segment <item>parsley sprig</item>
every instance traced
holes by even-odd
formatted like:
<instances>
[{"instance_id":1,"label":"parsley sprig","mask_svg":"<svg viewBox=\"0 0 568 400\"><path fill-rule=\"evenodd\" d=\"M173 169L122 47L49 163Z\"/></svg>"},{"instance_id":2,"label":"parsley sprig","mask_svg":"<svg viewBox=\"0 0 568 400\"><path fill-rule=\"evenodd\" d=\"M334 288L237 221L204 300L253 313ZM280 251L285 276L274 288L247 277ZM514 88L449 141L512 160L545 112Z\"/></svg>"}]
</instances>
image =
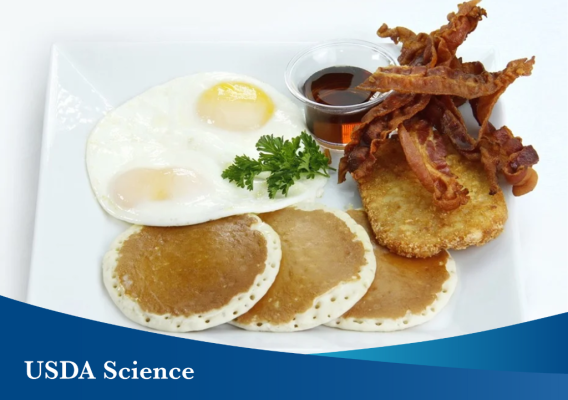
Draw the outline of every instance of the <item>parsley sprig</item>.
<instances>
[{"instance_id":1,"label":"parsley sprig","mask_svg":"<svg viewBox=\"0 0 568 400\"><path fill-rule=\"evenodd\" d=\"M268 187L268 192L271 199L280 191L286 197L290 187L300 178L314 179L317 175L329 177L328 170L336 170L329 166L329 159L321 152L318 144L310 135L303 131L300 135L289 140L271 135L263 135L255 145L260 154L256 160L244 155L236 157L232 165L223 171L222 177L236 183L237 186L252 191L255 177L264 172L271 173L266 180Z\"/></svg>"}]
</instances>

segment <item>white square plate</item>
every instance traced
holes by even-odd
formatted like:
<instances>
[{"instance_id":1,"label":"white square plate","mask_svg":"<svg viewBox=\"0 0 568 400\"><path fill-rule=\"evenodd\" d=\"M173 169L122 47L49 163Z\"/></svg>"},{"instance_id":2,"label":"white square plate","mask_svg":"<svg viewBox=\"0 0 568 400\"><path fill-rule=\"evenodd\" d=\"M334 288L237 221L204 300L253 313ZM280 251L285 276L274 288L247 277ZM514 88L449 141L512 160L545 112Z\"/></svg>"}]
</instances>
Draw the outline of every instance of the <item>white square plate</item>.
<instances>
[{"instance_id":1,"label":"white square plate","mask_svg":"<svg viewBox=\"0 0 568 400\"><path fill-rule=\"evenodd\" d=\"M84 158L87 137L98 120L108 111L149 88L179 76L206 71L224 70L253 76L270 84L287 95L283 77L287 63L306 43L216 43L102 44L90 43L54 46L46 108L40 180L28 302L49 309L102 322L138 329L144 329L124 317L112 303L102 284L101 261L111 241L129 225L109 216L100 208L90 189ZM433 320L421 326L394 333L357 333L322 327L302 332L283 334L248 332L226 325L201 332L175 335L198 340L247 347L293 352L316 353L408 343L471 333L523 322L523 295L519 276L518 247L514 202L508 201L510 215L504 233L494 241L482 247L452 252L458 267L459 285L448 306ZM332 176L322 201L332 206L344 208L349 204L361 205L353 183L338 186ZM479 48L460 55L469 60L481 60L491 71L497 63L494 50ZM497 107L492 120L498 125L502 116L501 108Z\"/></svg>"}]
</instances>

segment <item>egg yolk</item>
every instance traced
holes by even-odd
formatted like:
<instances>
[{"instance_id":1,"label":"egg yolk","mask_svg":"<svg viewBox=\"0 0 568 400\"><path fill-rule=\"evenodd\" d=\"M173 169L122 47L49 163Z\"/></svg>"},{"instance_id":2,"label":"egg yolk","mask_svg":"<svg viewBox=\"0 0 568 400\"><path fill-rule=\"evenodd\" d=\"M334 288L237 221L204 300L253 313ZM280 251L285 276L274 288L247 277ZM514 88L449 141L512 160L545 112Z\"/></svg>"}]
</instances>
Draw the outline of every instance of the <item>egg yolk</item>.
<instances>
[{"instance_id":1,"label":"egg yolk","mask_svg":"<svg viewBox=\"0 0 568 400\"><path fill-rule=\"evenodd\" d=\"M181 168L166 168L160 169L136 168L125 172L117 176L111 183L110 191L112 200L120 207L126 209L132 208L141 202L150 201L162 201L175 198L181 198L186 197L198 190L203 185L201 181L193 171Z\"/></svg>"},{"instance_id":2,"label":"egg yolk","mask_svg":"<svg viewBox=\"0 0 568 400\"><path fill-rule=\"evenodd\" d=\"M197 102L197 112L201 119L208 123L229 131L246 132L258 129L268 122L274 112L275 107L270 97L261 89L251 84L240 82L222 82L204 91Z\"/></svg>"}]
</instances>

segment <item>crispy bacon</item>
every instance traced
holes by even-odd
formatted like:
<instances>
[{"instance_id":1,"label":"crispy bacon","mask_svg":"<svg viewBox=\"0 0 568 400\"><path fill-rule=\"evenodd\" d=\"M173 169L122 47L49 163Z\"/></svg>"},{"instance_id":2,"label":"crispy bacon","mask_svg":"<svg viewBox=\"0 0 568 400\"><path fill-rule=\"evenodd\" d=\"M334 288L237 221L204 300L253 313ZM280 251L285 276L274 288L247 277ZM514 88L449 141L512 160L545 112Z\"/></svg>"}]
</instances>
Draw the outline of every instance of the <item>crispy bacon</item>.
<instances>
[{"instance_id":1,"label":"crispy bacon","mask_svg":"<svg viewBox=\"0 0 568 400\"><path fill-rule=\"evenodd\" d=\"M392 90L403 93L420 93L436 95L446 95L457 96L469 99L491 95L506 86L520 76L527 76L531 74L534 61L534 56L532 60L522 59L511 61L503 71L491 73L485 71L480 74L472 74L442 66L431 68L424 66L399 66L381 67L364 82L357 87L362 90L384 92Z\"/></svg>"},{"instance_id":2,"label":"crispy bacon","mask_svg":"<svg viewBox=\"0 0 568 400\"><path fill-rule=\"evenodd\" d=\"M390 38L395 44L402 43L401 53L398 58L399 63L402 65L416 64L415 60L422 56L427 45L429 35L422 33L417 35L412 31L403 27L390 28L384 23L377 32L377 35L382 38Z\"/></svg>"},{"instance_id":3,"label":"crispy bacon","mask_svg":"<svg viewBox=\"0 0 568 400\"><path fill-rule=\"evenodd\" d=\"M438 56L436 62L433 66L448 66L452 63L455 58L455 53L449 47L446 42L443 38L438 38L435 43L436 52Z\"/></svg>"},{"instance_id":4,"label":"crispy bacon","mask_svg":"<svg viewBox=\"0 0 568 400\"><path fill-rule=\"evenodd\" d=\"M513 191L514 195L519 196L527 193L533 190L536 185L538 180L538 176L532 168L534 164L538 163L539 159L538 155L532 146L523 146L521 137L514 137L511 131L505 126L499 129L495 129L491 123L488 123L488 130L479 141L479 146L481 154L481 161L488 177L491 183L491 194L495 194L499 189L497 177L497 173L502 173L506 179L513 187Z\"/></svg>"},{"instance_id":5,"label":"crispy bacon","mask_svg":"<svg viewBox=\"0 0 568 400\"><path fill-rule=\"evenodd\" d=\"M376 160L374 154L383 141L403 122L425 108L431 96L425 95L412 95L393 93L379 105L371 110L363 117L362 122L352 133L351 140L345 149L344 154L339 163L338 175L339 183L345 180L346 173L350 172L354 179L358 180L368 173Z\"/></svg>"},{"instance_id":6,"label":"crispy bacon","mask_svg":"<svg viewBox=\"0 0 568 400\"><path fill-rule=\"evenodd\" d=\"M483 17L487 15L485 10L477 6L480 0L472 0L458 5L458 12L448 14L448 24L443 26L439 29L430 33L431 37L435 38L435 44L439 54L439 57L437 65L442 66L449 66L455 56L457 49L466 39L468 35L476 29L478 23Z\"/></svg>"},{"instance_id":7,"label":"crispy bacon","mask_svg":"<svg viewBox=\"0 0 568 400\"><path fill-rule=\"evenodd\" d=\"M388 24L383 23L381 27L377 30L377 35L382 38L390 38L395 44L402 43L403 45L403 50L405 45L408 46L413 42L418 41L417 36L414 32L409 29L404 27L388 28Z\"/></svg>"},{"instance_id":8,"label":"crispy bacon","mask_svg":"<svg viewBox=\"0 0 568 400\"><path fill-rule=\"evenodd\" d=\"M492 111L500 96L504 93L508 86L516 80L520 76L529 76L532 72L535 61L534 55L532 58L524 63L517 65L518 69L515 70L514 73L506 74L501 78L501 88L492 94L480 97L471 103L474 115L480 125L479 138L480 138L491 130L489 125L489 121Z\"/></svg>"},{"instance_id":9,"label":"crispy bacon","mask_svg":"<svg viewBox=\"0 0 568 400\"><path fill-rule=\"evenodd\" d=\"M502 173L506 179L513 187L513 195L521 196L533 190L538 181L538 176L532 166L538 162L538 155L532 146L522 146L522 138L514 137L510 129L505 126L497 130L489 121L493 109L499 98L510 84L518 77L510 74L503 82L503 87L491 95L469 100L474 116L480 125L478 137L481 160L491 185L490 194L497 193L499 187L497 177L497 173ZM464 71L478 74L486 71L480 62L464 63L459 67ZM519 71L518 76L531 73L535 60L533 56L525 65L525 70Z\"/></svg>"},{"instance_id":10,"label":"crispy bacon","mask_svg":"<svg viewBox=\"0 0 568 400\"><path fill-rule=\"evenodd\" d=\"M390 30L387 25L383 24L377 33L381 37L390 37L396 43L401 42L403 45L398 60L401 65L428 65L432 67L436 65L437 61L437 57L436 44L433 38L429 35L422 33L416 35L411 31L405 28L398 27Z\"/></svg>"},{"instance_id":11,"label":"crispy bacon","mask_svg":"<svg viewBox=\"0 0 568 400\"><path fill-rule=\"evenodd\" d=\"M447 212L467 203L468 199L468 191L459 184L455 176L450 170L445 160L447 152L441 135L433 130L429 121L417 118L406 121L397 128L402 147L409 165L425 188L433 194L433 203Z\"/></svg>"},{"instance_id":12,"label":"crispy bacon","mask_svg":"<svg viewBox=\"0 0 568 400\"><path fill-rule=\"evenodd\" d=\"M477 143L475 139L469 135L462 116L451 97L447 96L434 96L431 100L427 108L422 113L437 130L448 137L456 149L467 158L471 160L479 160L479 153L477 149Z\"/></svg>"},{"instance_id":13,"label":"crispy bacon","mask_svg":"<svg viewBox=\"0 0 568 400\"><path fill-rule=\"evenodd\" d=\"M468 62L463 63L461 58L456 58L454 66L452 68L461 70L463 72L470 74L479 75L486 72L484 65L480 61Z\"/></svg>"},{"instance_id":14,"label":"crispy bacon","mask_svg":"<svg viewBox=\"0 0 568 400\"><path fill-rule=\"evenodd\" d=\"M445 162L444 142L453 145L460 154L473 161L482 162L491 183L491 194L498 192L497 174L502 173L513 188L513 193L517 196L530 192L536 185L538 177L532 166L538 162L538 155L532 146L523 146L520 138L514 136L508 128L495 129L488 120L499 97L517 77L531 75L535 58L511 61L504 70L494 73L487 72L481 62L465 62L456 56L456 51L483 18L487 16L486 11L478 6L479 0L471 0L458 5L458 12L447 15L448 23L429 34L417 33L403 27L390 28L384 23L377 32L378 36L403 44L398 60L401 65L380 68L357 88L374 92L394 91L383 103L368 112L354 132L339 166L339 182L343 181L348 171L357 181L367 174L376 161L375 151L398 126L401 143L409 163L421 182L434 195L434 203L446 210L454 209L467 202L467 190L461 187ZM469 135L458 107L469 100L474 116L480 125L478 140Z\"/></svg>"},{"instance_id":15,"label":"crispy bacon","mask_svg":"<svg viewBox=\"0 0 568 400\"><path fill-rule=\"evenodd\" d=\"M474 0L459 4L457 13L450 13L448 16L448 23L437 30L429 34L422 33L416 34L408 28L402 27L389 28L385 23L377 30L377 35L382 38L390 38L395 44L402 43L401 53L398 60L401 65L424 65L429 64L431 60L424 56L426 51L432 52L432 49L438 53L438 60L429 66L442 65L448 65L455 56L457 48L464 42L467 37L477 26L477 24L486 14L485 10L477 6L480 0ZM432 44L428 41L432 38Z\"/></svg>"},{"instance_id":16,"label":"crispy bacon","mask_svg":"<svg viewBox=\"0 0 568 400\"><path fill-rule=\"evenodd\" d=\"M454 57L450 64L450 68L460 70L465 73L470 74L478 75L486 71L482 63L478 61L472 62L463 63L461 58ZM452 99L456 107L459 107L467 102L468 100L462 97L456 96L452 96ZM476 100L474 99L469 99L470 103Z\"/></svg>"},{"instance_id":17,"label":"crispy bacon","mask_svg":"<svg viewBox=\"0 0 568 400\"><path fill-rule=\"evenodd\" d=\"M455 107L459 107L466 103L468 100L464 98L457 96L451 96L453 102L455 106Z\"/></svg>"},{"instance_id":18,"label":"crispy bacon","mask_svg":"<svg viewBox=\"0 0 568 400\"><path fill-rule=\"evenodd\" d=\"M413 65L424 65L430 67L434 67L438 62L438 51L436 48L435 42L432 37L428 37L426 41L426 45L422 54L415 59Z\"/></svg>"},{"instance_id":19,"label":"crispy bacon","mask_svg":"<svg viewBox=\"0 0 568 400\"><path fill-rule=\"evenodd\" d=\"M411 94L392 93L382 102L375 107L368 111L362 118L362 123L364 124L373 122L377 118L381 117L397 109L406 105L415 99L415 95Z\"/></svg>"}]
</instances>

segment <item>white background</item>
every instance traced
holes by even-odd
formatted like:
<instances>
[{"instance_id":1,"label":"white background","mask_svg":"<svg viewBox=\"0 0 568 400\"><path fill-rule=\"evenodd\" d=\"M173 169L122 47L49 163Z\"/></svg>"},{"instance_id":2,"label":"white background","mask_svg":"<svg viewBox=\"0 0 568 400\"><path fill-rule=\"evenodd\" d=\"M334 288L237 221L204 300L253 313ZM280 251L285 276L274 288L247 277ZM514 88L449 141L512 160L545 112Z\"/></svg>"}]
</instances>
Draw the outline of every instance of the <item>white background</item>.
<instances>
[{"instance_id":1,"label":"white background","mask_svg":"<svg viewBox=\"0 0 568 400\"><path fill-rule=\"evenodd\" d=\"M26 1L3 2L0 18L0 141L0 294L25 302L34 222L45 93L51 44L55 42L86 41L136 42L177 41L317 41L341 38L376 40L375 32L382 22L409 27L415 31L430 31L445 23L445 14L456 9L457 0L425 1L354 1L291 1L213 1L163 0L159 1L111 0L82 1L74 0ZM501 68L508 60L536 55L536 65L532 77L519 79L502 97L507 126L537 148L541 160L537 167L541 177L536 191L517 200L528 317L534 319L568 311L567 161L568 136L567 111L567 8L565 0L523 1L485 0L482 6L488 10L489 18L483 21L464 46L491 45L498 49Z\"/></svg>"}]
</instances>

